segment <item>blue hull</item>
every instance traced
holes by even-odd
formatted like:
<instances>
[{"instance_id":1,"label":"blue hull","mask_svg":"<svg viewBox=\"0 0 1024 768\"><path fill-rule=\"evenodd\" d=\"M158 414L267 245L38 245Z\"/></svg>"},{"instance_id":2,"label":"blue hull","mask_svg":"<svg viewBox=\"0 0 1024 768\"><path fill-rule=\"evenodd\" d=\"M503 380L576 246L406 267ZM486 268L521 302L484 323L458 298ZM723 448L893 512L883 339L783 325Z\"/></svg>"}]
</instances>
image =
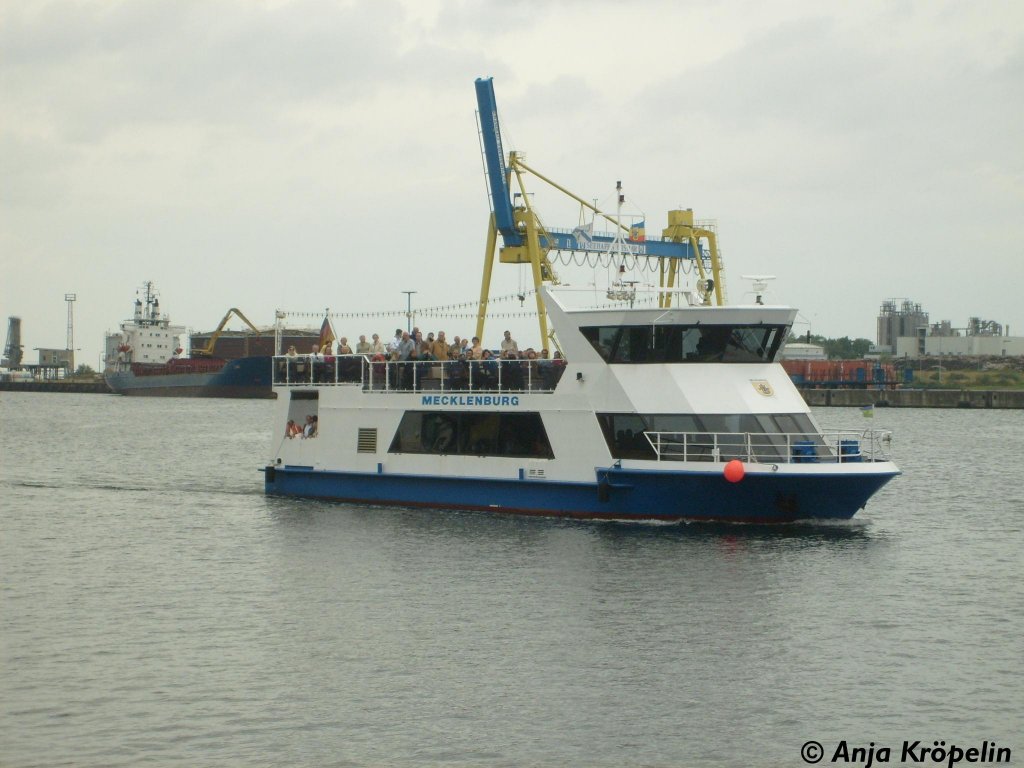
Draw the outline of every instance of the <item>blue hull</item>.
<instances>
[{"instance_id":1,"label":"blue hull","mask_svg":"<svg viewBox=\"0 0 1024 768\"><path fill-rule=\"evenodd\" d=\"M319 471L306 467L265 467L265 490L268 495L293 496L370 504L480 510L518 514L625 520L683 520L755 523L785 523L807 519L849 520L868 501L895 473L809 475L749 474L739 483L730 483L718 474L617 469L599 470L593 483L569 483L540 480L507 480Z\"/></svg>"},{"instance_id":2,"label":"blue hull","mask_svg":"<svg viewBox=\"0 0 1024 768\"><path fill-rule=\"evenodd\" d=\"M184 372L138 376L130 371L109 372L104 376L108 387L116 394L140 396L253 398L272 398L272 358L267 356L255 356L226 361L221 371L196 373Z\"/></svg>"}]
</instances>

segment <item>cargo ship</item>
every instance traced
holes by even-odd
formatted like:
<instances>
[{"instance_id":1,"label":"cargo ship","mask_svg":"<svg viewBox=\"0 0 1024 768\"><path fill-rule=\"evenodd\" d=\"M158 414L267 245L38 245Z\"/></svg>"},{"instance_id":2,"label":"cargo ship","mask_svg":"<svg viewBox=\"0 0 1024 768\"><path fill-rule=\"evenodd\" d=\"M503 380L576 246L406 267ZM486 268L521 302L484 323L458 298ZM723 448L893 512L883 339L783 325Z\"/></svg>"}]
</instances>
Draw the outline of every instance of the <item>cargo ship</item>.
<instances>
[{"instance_id":1,"label":"cargo ship","mask_svg":"<svg viewBox=\"0 0 1024 768\"><path fill-rule=\"evenodd\" d=\"M105 381L110 390L117 394L136 396L253 398L273 398L271 365L281 333L261 332L237 309L231 308L214 332L191 335L189 343L192 354L183 357L182 341L186 332L183 326L172 324L168 315L161 313L159 301L152 282L145 282L141 297L136 299L133 318L121 323L119 332L108 334L105 341ZM308 343L317 339L315 331L288 331L284 341L289 344ZM238 316L252 331L242 333L225 331L224 327L233 315Z\"/></svg>"}]
</instances>

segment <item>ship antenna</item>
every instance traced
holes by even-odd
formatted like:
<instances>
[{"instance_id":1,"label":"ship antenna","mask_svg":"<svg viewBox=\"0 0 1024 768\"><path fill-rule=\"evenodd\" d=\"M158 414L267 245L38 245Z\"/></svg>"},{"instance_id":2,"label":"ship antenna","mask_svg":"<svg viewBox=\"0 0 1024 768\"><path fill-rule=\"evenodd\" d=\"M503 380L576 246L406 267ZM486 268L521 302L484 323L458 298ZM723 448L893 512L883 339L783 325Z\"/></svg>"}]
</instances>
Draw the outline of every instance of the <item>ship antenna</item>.
<instances>
[{"instance_id":1,"label":"ship antenna","mask_svg":"<svg viewBox=\"0 0 1024 768\"><path fill-rule=\"evenodd\" d=\"M631 309L634 303L636 295L636 281L628 281L624 279L626 269L625 262L623 235L623 229L621 223L622 208L625 198L622 189L622 183L619 179L616 184L616 202L615 233L610 252L610 265L616 272L606 294L608 299L622 301L628 301Z\"/></svg>"}]
</instances>

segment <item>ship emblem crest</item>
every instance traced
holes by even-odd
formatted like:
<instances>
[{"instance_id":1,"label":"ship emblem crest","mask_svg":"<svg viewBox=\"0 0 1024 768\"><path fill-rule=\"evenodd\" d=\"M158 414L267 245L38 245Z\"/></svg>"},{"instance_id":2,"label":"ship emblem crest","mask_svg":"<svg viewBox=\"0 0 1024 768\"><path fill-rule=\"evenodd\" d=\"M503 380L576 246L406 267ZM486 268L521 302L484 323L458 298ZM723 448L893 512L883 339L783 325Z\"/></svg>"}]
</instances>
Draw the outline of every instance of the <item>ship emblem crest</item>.
<instances>
[{"instance_id":1,"label":"ship emblem crest","mask_svg":"<svg viewBox=\"0 0 1024 768\"><path fill-rule=\"evenodd\" d=\"M769 397L774 394L774 390L767 380L752 380L751 383L755 390L760 394L764 396Z\"/></svg>"}]
</instances>

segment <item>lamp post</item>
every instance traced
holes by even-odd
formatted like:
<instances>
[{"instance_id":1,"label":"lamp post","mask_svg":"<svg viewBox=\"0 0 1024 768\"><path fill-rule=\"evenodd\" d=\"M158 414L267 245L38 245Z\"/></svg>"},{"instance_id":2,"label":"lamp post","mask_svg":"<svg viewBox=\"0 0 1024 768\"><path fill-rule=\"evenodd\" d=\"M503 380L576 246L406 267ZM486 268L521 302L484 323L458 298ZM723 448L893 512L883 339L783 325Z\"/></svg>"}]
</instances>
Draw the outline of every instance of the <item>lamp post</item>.
<instances>
[{"instance_id":1,"label":"lamp post","mask_svg":"<svg viewBox=\"0 0 1024 768\"><path fill-rule=\"evenodd\" d=\"M412 325L411 324L412 313L411 308L411 296L418 291L403 291L401 292L407 295L407 331L411 332Z\"/></svg>"},{"instance_id":2,"label":"lamp post","mask_svg":"<svg viewBox=\"0 0 1024 768\"><path fill-rule=\"evenodd\" d=\"M812 319L799 312L795 316L799 319L794 321L793 325L802 324L807 324L807 329L805 339L805 343L811 344L812 328ZM816 318L817 314L816 312L813 317Z\"/></svg>"}]
</instances>

